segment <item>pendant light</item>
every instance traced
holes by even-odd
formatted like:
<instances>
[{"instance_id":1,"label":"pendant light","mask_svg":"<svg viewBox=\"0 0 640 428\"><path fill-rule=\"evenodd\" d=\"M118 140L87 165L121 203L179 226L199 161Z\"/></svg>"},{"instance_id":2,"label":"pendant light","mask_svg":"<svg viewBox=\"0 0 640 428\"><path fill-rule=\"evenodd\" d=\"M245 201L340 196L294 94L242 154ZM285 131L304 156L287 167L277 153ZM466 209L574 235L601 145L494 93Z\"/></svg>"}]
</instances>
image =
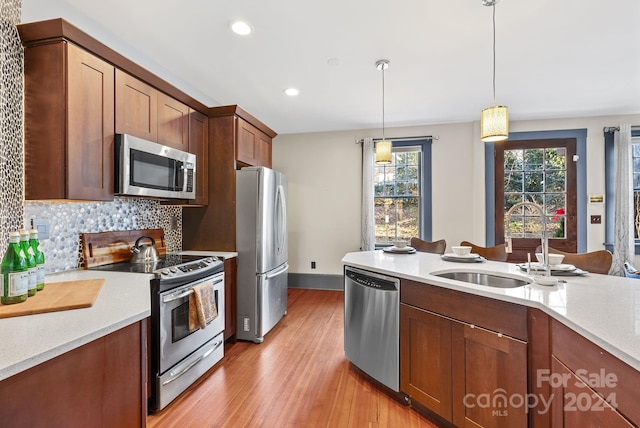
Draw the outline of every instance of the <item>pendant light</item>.
<instances>
[{"instance_id":1,"label":"pendant light","mask_svg":"<svg viewBox=\"0 0 640 428\"><path fill-rule=\"evenodd\" d=\"M389 66L389 60L378 60L375 64L376 68L382 71L382 140L377 142L375 148L375 163L379 165L386 165L391 164L391 153L392 145L391 141L385 140L385 124L384 126L385 118L384 112L385 96L384 72Z\"/></svg>"},{"instance_id":2,"label":"pendant light","mask_svg":"<svg viewBox=\"0 0 640 428\"><path fill-rule=\"evenodd\" d=\"M493 97L493 106L482 110L480 125L481 131L481 140L484 142L494 142L506 140L508 137L508 108L505 106L500 106L496 105L495 89L496 73L496 54L495 19L495 5L501 0L482 0L482 5L493 7Z\"/></svg>"}]
</instances>

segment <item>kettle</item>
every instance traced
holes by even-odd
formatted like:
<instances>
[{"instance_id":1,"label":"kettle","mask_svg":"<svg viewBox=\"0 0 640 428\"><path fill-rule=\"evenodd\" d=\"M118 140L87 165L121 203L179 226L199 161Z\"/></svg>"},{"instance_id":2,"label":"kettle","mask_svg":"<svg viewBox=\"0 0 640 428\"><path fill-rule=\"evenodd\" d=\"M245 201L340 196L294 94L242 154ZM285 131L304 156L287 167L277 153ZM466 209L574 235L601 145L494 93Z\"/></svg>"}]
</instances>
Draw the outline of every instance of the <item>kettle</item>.
<instances>
[{"instance_id":1,"label":"kettle","mask_svg":"<svg viewBox=\"0 0 640 428\"><path fill-rule=\"evenodd\" d=\"M153 263L157 262L159 258L158 253L155 247L155 241L152 237L148 236L140 236L136 241L133 247L131 247L131 252L134 253L130 263ZM140 242L145 239L151 240L151 244L140 244Z\"/></svg>"}]
</instances>

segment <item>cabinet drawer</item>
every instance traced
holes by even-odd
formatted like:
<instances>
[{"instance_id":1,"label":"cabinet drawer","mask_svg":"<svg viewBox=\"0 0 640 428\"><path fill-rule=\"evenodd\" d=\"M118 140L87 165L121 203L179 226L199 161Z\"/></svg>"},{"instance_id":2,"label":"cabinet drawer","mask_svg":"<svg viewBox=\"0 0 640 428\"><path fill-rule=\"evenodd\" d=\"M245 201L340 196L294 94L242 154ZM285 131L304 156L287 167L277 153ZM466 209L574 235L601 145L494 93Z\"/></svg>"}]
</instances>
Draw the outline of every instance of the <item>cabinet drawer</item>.
<instances>
[{"instance_id":1,"label":"cabinet drawer","mask_svg":"<svg viewBox=\"0 0 640 428\"><path fill-rule=\"evenodd\" d=\"M460 292L409 280L402 280L400 290L401 302L471 324L477 325L524 341L528 341L527 326L527 314L525 306Z\"/></svg>"}]
</instances>

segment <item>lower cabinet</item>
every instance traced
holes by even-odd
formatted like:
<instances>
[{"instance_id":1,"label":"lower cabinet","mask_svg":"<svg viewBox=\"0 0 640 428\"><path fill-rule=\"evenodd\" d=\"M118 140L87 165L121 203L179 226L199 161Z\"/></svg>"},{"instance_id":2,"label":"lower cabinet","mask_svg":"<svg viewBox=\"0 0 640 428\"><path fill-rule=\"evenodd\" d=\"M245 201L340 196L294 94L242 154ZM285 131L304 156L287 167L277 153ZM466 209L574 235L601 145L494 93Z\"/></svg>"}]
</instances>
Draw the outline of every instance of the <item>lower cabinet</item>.
<instances>
[{"instance_id":1,"label":"lower cabinet","mask_svg":"<svg viewBox=\"0 0 640 428\"><path fill-rule=\"evenodd\" d=\"M234 257L224 259L225 287L225 321L224 340L234 344L236 340L236 321L237 279L237 258Z\"/></svg>"},{"instance_id":2,"label":"lower cabinet","mask_svg":"<svg viewBox=\"0 0 640 428\"><path fill-rule=\"evenodd\" d=\"M527 393L527 343L522 341L403 303L400 312L401 342L400 346L401 366L401 390L417 402L444 419L461 427L511 427L527 425L526 401Z\"/></svg>"},{"instance_id":3,"label":"lower cabinet","mask_svg":"<svg viewBox=\"0 0 640 428\"><path fill-rule=\"evenodd\" d=\"M146 395L146 320L135 323L6 379L0 382L0 427L48 427L52 426L77 427L146 427L147 404Z\"/></svg>"},{"instance_id":4,"label":"lower cabinet","mask_svg":"<svg viewBox=\"0 0 640 428\"><path fill-rule=\"evenodd\" d=\"M613 406L617 406L617 400L615 392L603 397L592 389L579 377L554 357L552 361L553 382L551 407L552 427L635 427L626 418L616 411Z\"/></svg>"}]
</instances>

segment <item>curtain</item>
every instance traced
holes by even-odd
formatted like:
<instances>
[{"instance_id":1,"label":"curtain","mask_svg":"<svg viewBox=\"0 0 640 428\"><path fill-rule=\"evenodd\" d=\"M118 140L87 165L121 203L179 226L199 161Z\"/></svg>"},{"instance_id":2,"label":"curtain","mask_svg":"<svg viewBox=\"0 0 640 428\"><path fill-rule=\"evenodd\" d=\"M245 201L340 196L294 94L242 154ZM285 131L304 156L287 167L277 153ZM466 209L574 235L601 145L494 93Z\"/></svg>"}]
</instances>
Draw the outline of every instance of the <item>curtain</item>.
<instances>
[{"instance_id":1,"label":"curtain","mask_svg":"<svg viewBox=\"0 0 640 428\"><path fill-rule=\"evenodd\" d=\"M362 204L361 211L362 215L361 224L361 251L369 251L375 249L375 230L374 207L373 164L374 166L374 143L372 138L364 138L362 145Z\"/></svg>"},{"instance_id":2,"label":"curtain","mask_svg":"<svg viewBox=\"0 0 640 428\"><path fill-rule=\"evenodd\" d=\"M610 274L618 276L624 276L624 263L634 259L634 217L632 159L631 126L626 124L620 126L614 135L614 169L615 173L614 184L614 228L613 259Z\"/></svg>"}]
</instances>

